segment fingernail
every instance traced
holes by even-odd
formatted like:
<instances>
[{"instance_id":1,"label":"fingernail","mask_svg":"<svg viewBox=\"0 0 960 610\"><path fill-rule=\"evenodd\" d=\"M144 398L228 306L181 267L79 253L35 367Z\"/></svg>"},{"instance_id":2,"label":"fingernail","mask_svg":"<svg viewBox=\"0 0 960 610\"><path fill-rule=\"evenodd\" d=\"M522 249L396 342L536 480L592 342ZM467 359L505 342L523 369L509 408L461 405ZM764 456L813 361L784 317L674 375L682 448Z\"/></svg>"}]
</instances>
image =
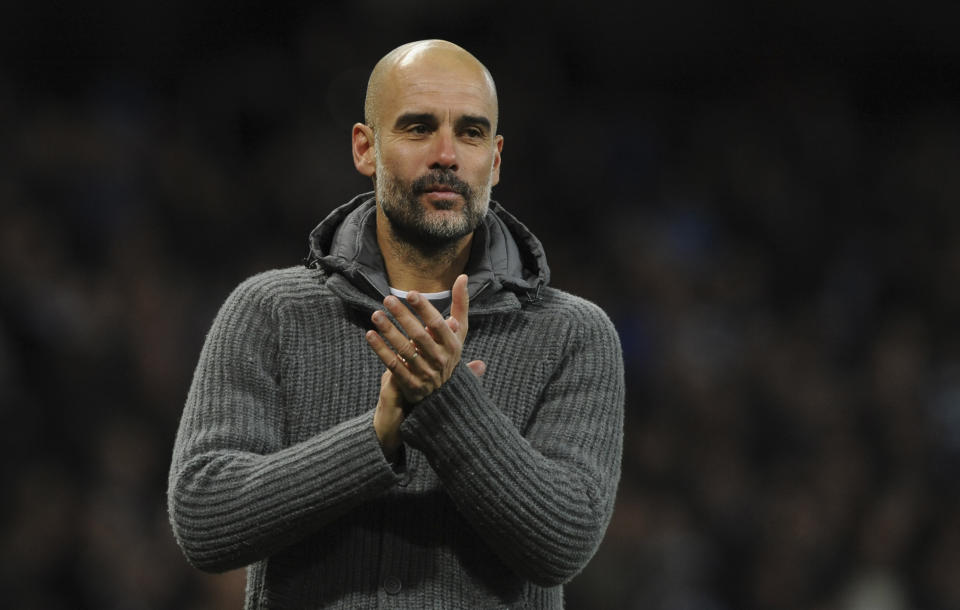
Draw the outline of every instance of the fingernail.
<instances>
[{"instance_id":1,"label":"fingernail","mask_svg":"<svg viewBox=\"0 0 960 610\"><path fill-rule=\"evenodd\" d=\"M408 293L407 298L408 302L412 304L417 304L419 300L419 296L417 292L412 291Z\"/></svg>"},{"instance_id":2,"label":"fingernail","mask_svg":"<svg viewBox=\"0 0 960 610\"><path fill-rule=\"evenodd\" d=\"M377 311L373 313L372 317L373 321L379 323L383 321L384 319L384 315L381 311Z\"/></svg>"}]
</instances>

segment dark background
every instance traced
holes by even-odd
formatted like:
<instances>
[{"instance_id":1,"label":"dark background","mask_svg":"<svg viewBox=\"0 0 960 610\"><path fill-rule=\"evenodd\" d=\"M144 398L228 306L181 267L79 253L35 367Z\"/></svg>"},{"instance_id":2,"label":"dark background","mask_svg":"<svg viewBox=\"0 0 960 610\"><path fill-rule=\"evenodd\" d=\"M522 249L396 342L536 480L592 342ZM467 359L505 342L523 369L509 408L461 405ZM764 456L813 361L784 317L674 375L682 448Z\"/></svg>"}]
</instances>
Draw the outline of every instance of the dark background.
<instances>
[{"instance_id":1,"label":"dark background","mask_svg":"<svg viewBox=\"0 0 960 610\"><path fill-rule=\"evenodd\" d=\"M544 241L557 286L593 299L607 310L621 333L628 379L623 477L613 522L593 563L567 587L569 608L891 610L960 608L960 337L957 325L960 265L960 5L872 2L730 4L685 0L629 6L604 3L434 2L46 2L0 8L0 490L0 586L5 607L23 609L188 609L241 607L242 573L208 577L188 567L174 544L165 513L166 471L180 411L205 332L231 287L257 271L299 263L309 230L334 207L369 185L351 166L350 125L361 118L364 79L377 59L401 42L438 36L464 45L489 67L498 82L504 140L502 183L493 193Z\"/></svg>"}]
</instances>

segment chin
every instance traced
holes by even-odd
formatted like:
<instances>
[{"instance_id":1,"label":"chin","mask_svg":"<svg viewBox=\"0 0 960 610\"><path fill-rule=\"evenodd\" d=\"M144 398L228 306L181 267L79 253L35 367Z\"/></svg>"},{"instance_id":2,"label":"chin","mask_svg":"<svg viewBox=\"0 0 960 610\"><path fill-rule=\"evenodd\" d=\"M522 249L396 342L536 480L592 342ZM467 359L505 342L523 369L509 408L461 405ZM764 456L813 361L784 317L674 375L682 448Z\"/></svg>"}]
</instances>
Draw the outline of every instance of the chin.
<instances>
[{"instance_id":1,"label":"chin","mask_svg":"<svg viewBox=\"0 0 960 610\"><path fill-rule=\"evenodd\" d=\"M442 200L438 201L430 202L429 206L433 208L437 212L447 212L454 211L457 206L457 202L450 200Z\"/></svg>"}]
</instances>

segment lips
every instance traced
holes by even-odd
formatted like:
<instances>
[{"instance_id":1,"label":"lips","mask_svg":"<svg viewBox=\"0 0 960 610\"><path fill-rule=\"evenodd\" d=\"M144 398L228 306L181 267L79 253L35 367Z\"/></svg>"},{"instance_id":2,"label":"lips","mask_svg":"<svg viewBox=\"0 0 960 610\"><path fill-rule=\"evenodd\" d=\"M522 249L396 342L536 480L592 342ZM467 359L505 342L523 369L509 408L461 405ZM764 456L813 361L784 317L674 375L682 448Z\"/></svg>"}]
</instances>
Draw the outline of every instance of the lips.
<instances>
[{"instance_id":1,"label":"lips","mask_svg":"<svg viewBox=\"0 0 960 610\"><path fill-rule=\"evenodd\" d=\"M412 183L413 191L418 194L431 193L454 193L466 198L469 196L470 188L468 184L461 180L451 172L437 172L424 175L416 180Z\"/></svg>"}]
</instances>

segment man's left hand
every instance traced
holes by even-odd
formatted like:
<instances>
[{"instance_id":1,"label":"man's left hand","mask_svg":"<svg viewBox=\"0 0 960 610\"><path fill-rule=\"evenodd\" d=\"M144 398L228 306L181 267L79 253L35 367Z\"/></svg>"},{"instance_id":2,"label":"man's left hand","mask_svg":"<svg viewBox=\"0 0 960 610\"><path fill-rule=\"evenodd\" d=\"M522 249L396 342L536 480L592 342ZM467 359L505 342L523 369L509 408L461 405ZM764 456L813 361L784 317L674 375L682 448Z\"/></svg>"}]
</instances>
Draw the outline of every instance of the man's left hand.
<instances>
[{"instance_id":1,"label":"man's left hand","mask_svg":"<svg viewBox=\"0 0 960 610\"><path fill-rule=\"evenodd\" d=\"M392 378L407 403L414 404L422 400L446 382L461 359L462 347L467 331L468 296L466 275L459 275L455 282L452 291L451 316L447 319L425 298L413 290L408 294L407 301L423 323L395 296L387 296L383 303L396 320L400 328L394 325L383 312L377 311L371 317L378 331L368 331L366 337L371 347L388 369ZM478 376L486 369L483 361L472 361L467 365Z\"/></svg>"}]
</instances>

